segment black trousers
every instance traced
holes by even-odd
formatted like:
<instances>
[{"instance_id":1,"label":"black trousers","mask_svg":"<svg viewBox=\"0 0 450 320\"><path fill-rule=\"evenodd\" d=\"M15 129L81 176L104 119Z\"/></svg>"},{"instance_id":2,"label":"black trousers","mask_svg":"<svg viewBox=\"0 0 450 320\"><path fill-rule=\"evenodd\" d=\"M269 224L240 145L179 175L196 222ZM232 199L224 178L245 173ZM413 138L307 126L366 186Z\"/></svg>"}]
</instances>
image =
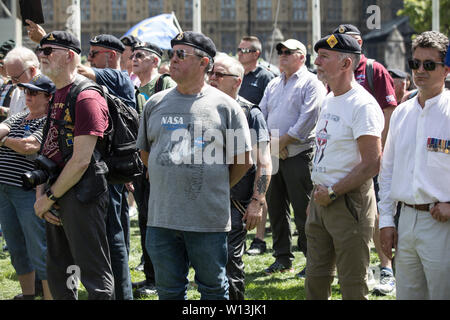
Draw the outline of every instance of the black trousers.
<instances>
[{"instance_id":1,"label":"black trousers","mask_svg":"<svg viewBox=\"0 0 450 320\"><path fill-rule=\"evenodd\" d=\"M228 259L226 267L226 272L229 284L229 300L244 300L245 286L245 279L244 264L242 259L245 249L245 243L247 232L242 221L243 215L232 203L231 208L231 221L232 225L231 230L228 234Z\"/></svg>"},{"instance_id":2,"label":"black trousers","mask_svg":"<svg viewBox=\"0 0 450 320\"><path fill-rule=\"evenodd\" d=\"M59 213L63 226L61 227L46 222L47 246L47 264L48 282L52 296L57 300L72 300L78 298L77 288L71 285L71 277L78 268L81 281L88 293L88 299L110 300L114 298L114 283L111 266L105 223L109 199L109 195L107 191L89 204L81 203L77 198L72 188L57 202L60 207Z\"/></svg>"},{"instance_id":3,"label":"black trousers","mask_svg":"<svg viewBox=\"0 0 450 320\"><path fill-rule=\"evenodd\" d=\"M291 204L294 212L294 221L299 235L297 245L306 257L307 249L307 243L305 231L306 217L306 211L310 198L311 192L313 187L311 179L311 174L313 151L309 149L295 156L279 161L279 171L273 176L268 190L267 197L269 220L272 228L274 256L276 260L287 267L291 267L294 257L291 244L292 236L290 226L291 219L290 212L290 206Z\"/></svg>"},{"instance_id":4,"label":"black trousers","mask_svg":"<svg viewBox=\"0 0 450 320\"><path fill-rule=\"evenodd\" d=\"M147 169L145 167L142 176L137 177L133 183L135 188L134 197L137 205L138 213L138 219L140 234L142 252L142 256L144 263L144 272L146 279L147 283L155 284L155 273L152 262L149 256L145 246L146 240L147 224L148 216L148 206L150 190L150 184L146 176Z\"/></svg>"}]
</instances>

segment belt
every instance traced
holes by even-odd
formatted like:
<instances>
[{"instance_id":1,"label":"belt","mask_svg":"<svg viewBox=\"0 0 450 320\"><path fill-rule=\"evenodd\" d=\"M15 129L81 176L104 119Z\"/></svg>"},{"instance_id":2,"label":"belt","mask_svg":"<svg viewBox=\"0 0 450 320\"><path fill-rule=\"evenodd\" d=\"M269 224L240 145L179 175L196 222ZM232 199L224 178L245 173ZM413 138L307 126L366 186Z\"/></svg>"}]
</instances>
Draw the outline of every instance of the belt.
<instances>
[{"instance_id":1,"label":"belt","mask_svg":"<svg viewBox=\"0 0 450 320\"><path fill-rule=\"evenodd\" d=\"M409 207L413 208L420 211L430 211L430 207L435 204L415 204L413 205L405 203L403 204Z\"/></svg>"}]
</instances>

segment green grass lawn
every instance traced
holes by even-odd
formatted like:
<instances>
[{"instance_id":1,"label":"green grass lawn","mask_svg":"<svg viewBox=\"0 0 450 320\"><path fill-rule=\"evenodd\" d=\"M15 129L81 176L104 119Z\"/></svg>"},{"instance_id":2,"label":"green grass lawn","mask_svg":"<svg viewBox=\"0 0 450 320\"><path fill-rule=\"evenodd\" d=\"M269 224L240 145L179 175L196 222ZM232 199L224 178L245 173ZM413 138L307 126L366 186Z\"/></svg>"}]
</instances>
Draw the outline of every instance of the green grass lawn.
<instances>
[{"instance_id":1,"label":"green grass lawn","mask_svg":"<svg viewBox=\"0 0 450 320\"><path fill-rule=\"evenodd\" d=\"M304 280L296 278L296 273L300 271L305 265L306 261L303 254L295 249L294 253L295 257L293 264L295 271L294 273L282 273L266 276L262 271L274 261L272 248L272 242L271 233L267 233L266 239L268 250L264 255L258 256L252 256L244 255L246 278L246 299L251 300L305 300ZM21 292L16 273L11 265L9 254L0 250L0 300L6 300L10 299ZM133 282L144 280L144 273L132 269L139 264L141 253L139 228L138 227L137 216L131 217L131 229L130 233L131 237L130 259L131 275ZM192 269L189 275L190 285L188 291L188 299L192 300L196 300L200 299L200 295L197 290L194 283L194 273ZM332 289L332 299L341 299L338 282L334 281ZM371 266L377 266L379 262L377 255L373 249L371 255ZM394 296L379 297L374 295L370 295L369 300L386 300L395 299ZM82 285L79 292L79 299L87 299L87 294ZM247 242L247 248L254 237L255 231L248 233ZM143 299L144 300L153 300L158 299L156 295ZM293 243L296 243L298 237L294 236ZM5 243L1 237L2 245Z\"/></svg>"}]
</instances>

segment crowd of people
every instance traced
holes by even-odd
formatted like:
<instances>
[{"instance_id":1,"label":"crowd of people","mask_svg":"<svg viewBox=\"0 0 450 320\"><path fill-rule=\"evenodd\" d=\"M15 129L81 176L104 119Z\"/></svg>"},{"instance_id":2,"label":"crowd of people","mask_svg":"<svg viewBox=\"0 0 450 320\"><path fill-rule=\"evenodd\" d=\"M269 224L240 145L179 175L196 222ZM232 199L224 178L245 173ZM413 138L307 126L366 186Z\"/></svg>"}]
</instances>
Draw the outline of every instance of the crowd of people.
<instances>
[{"instance_id":1,"label":"crowd of people","mask_svg":"<svg viewBox=\"0 0 450 320\"><path fill-rule=\"evenodd\" d=\"M245 253L257 257L267 251L265 237L267 218L272 232L274 261L262 273L294 272L291 218L298 234L297 247L306 258L306 267L296 271L296 277L305 279L306 299L319 300L331 298L331 284L337 274L343 299L365 299L369 298L370 252L372 242L380 260L380 282L373 288L375 294L396 294L397 299L450 299L450 279L445 276L450 267L450 93L445 87L450 71L449 37L430 30L415 37L409 64L413 76L399 69L386 69L382 64L361 54L363 43L360 31L354 25L342 24L314 44L316 72L306 66L307 49L302 42L291 38L277 44L279 71L260 64L262 45L257 36L242 37L237 49L237 58L218 51L212 39L199 32L185 31L173 38L167 55L158 45L130 36L97 35L91 39L87 65L81 64L81 42L67 31L47 31L28 19L28 37L38 45L34 52L8 41L0 46L0 71L3 82L0 89L0 216L1 227L22 291L14 299L34 299L41 289L44 299L78 299L78 287L67 280L73 270L88 292L88 299L125 300L153 295L165 300L187 298L189 268L193 268L201 300L245 300L245 266L242 258ZM124 184L108 184L98 147L107 134L110 120L106 98L92 87L75 94L73 89L86 78L103 87L139 113L140 121L136 145L145 166L142 175ZM132 283L130 272L130 206L136 201L142 252L141 264L146 280ZM50 177L28 188L22 176L40 166ZM248 230L257 230L248 250L246 244ZM74 113L68 110L72 100Z\"/></svg>"}]
</instances>

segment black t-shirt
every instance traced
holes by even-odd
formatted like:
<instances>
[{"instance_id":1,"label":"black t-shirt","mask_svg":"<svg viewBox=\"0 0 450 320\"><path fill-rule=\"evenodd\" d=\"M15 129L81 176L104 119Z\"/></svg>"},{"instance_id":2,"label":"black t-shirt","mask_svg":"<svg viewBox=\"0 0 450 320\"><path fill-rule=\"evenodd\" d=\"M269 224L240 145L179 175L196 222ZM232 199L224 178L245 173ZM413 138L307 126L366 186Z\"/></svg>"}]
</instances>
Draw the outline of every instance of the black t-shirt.
<instances>
[{"instance_id":1,"label":"black t-shirt","mask_svg":"<svg viewBox=\"0 0 450 320\"><path fill-rule=\"evenodd\" d=\"M251 72L244 76L242 84L239 93L240 96L246 99L252 103L258 105L263 97L265 89L268 83L275 77L274 74L269 71L262 66L258 66L255 70Z\"/></svg>"}]
</instances>

